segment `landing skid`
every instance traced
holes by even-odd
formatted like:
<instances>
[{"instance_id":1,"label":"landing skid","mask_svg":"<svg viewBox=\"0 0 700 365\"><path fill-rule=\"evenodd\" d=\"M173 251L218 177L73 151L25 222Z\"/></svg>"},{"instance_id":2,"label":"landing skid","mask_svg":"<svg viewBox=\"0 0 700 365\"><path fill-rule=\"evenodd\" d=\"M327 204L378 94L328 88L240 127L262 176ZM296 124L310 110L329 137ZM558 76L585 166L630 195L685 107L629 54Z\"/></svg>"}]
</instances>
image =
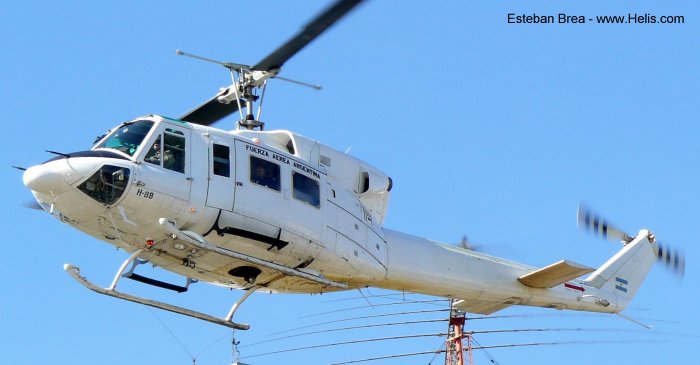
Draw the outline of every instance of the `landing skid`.
<instances>
[{"instance_id":1,"label":"landing skid","mask_svg":"<svg viewBox=\"0 0 700 365\"><path fill-rule=\"evenodd\" d=\"M251 327L247 324L234 323L232 319L235 312L240 306L258 287L253 286L233 305L226 318L220 318L189 309L153 300L131 295L117 291L116 286L126 267L142 253L144 249L140 249L133 253L122 265L117 273L111 286L107 288L101 288L80 275L80 268L71 264L65 264L64 269L78 282L87 288L97 293L141 304L157 308L195 318L234 329L247 330Z\"/></svg>"}]
</instances>

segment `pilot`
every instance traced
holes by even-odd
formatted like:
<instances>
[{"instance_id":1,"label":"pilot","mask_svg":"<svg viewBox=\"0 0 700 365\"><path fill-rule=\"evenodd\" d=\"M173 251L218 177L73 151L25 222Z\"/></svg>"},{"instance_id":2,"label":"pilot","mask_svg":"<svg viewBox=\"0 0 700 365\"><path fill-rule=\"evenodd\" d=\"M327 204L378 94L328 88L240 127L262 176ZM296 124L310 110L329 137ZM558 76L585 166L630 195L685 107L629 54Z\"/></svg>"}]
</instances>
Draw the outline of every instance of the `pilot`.
<instances>
[{"instance_id":1,"label":"pilot","mask_svg":"<svg viewBox=\"0 0 700 365\"><path fill-rule=\"evenodd\" d=\"M151 149L145 157L145 161L153 164L160 165L161 163L161 156L163 161L163 165L165 168L172 169L175 162L174 156L171 150L167 148L165 148L161 155L160 141L159 137L154 143Z\"/></svg>"},{"instance_id":2,"label":"pilot","mask_svg":"<svg viewBox=\"0 0 700 365\"><path fill-rule=\"evenodd\" d=\"M148 153L145 158L145 161L153 164L160 165L161 158L160 139L159 137L153 144L151 149Z\"/></svg>"}]
</instances>

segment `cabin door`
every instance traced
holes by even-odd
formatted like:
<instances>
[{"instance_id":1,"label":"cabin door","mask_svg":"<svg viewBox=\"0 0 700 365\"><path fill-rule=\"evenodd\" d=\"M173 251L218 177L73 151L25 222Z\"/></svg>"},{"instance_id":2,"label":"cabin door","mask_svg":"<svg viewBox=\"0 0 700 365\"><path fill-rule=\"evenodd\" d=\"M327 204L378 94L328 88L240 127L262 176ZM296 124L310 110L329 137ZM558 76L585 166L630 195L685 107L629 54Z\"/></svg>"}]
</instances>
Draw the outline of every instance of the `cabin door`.
<instances>
[{"instance_id":1,"label":"cabin door","mask_svg":"<svg viewBox=\"0 0 700 365\"><path fill-rule=\"evenodd\" d=\"M142 186L136 195L149 194L154 191L174 197L183 201L188 201L190 197L191 185L191 155L190 130L174 124L162 122L149 141L149 149L145 154L141 172L141 179L149 184Z\"/></svg>"},{"instance_id":2,"label":"cabin door","mask_svg":"<svg viewBox=\"0 0 700 365\"><path fill-rule=\"evenodd\" d=\"M286 182L282 177L289 173L287 166L274 159L274 152L254 144L236 140L235 144L236 196L234 204L234 212L246 217L281 228L286 220L286 210L282 187Z\"/></svg>"},{"instance_id":3,"label":"cabin door","mask_svg":"<svg viewBox=\"0 0 700 365\"><path fill-rule=\"evenodd\" d=\"M206 205L210 207L221 209L229 211L233 211L234 203L235 179L234 156L234 148L233 141L227 141L221 138L214 136L210 136L210 141L208 150L209 170L208 192L206 200Z\"/></svg>"}]
</instances>

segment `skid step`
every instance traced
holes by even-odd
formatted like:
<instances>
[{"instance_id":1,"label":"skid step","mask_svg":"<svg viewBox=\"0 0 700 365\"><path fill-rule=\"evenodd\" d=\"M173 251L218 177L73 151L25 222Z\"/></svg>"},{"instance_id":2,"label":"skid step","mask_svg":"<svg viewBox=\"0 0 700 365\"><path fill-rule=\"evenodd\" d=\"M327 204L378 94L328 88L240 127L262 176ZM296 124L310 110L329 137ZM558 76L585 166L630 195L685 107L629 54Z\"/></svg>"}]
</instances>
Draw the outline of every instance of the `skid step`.
<instances>
[{"instance_id":1,"label":"skid step","mask_svg":"<svg viewBox=\"0 0 700 365\"><path fill-rule=\"evenodd\" d=\"M173 284L162 281L144 276L134 273L127 273L122 277L129 279L146 284L177 292L178 293L182 293L187 291L188 287Z\"/></svg>"},{"instance_id":2,"label":"skid step","mask_svg":"<svg viewBox=\"0 0 700 365\"><path fill-rule=\"evenodd\" d=\"M131 262L131 266L130 270L120 276L129 279L149 285L155 286L161 288L174 291L178 293L182 293L187 291L190 284L197 281L189 278L184 286L177 285L166 282L141 275L134 273L137 266L148 263L148 260L142 260L135 256L129 259L128 259L126 263ZM108 289L116 290L116 282ZM122 267L126 267L124 264Z\"/></svg>"}]
</instances>

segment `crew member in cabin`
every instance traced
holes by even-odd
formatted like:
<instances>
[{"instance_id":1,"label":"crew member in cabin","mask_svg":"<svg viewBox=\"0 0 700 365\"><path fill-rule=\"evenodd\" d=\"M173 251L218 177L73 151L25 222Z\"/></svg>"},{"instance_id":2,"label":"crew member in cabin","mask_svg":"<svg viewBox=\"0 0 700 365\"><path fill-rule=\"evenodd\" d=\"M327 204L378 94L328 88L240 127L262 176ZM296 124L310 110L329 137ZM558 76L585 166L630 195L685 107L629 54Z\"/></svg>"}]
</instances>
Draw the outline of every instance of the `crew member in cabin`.
<instances>
[{"instance_id":1,"label":"crew member in cabin","mask_svg":"<svg viewBox=\"0 0 700 365\"><path fill-rule=\"evenodd\" d=\"M279 181L268 172L262 164L259 164L253 168L253 175L250 179L255 183L275 190L279 190Z\"/></svg>"}]
</instances>

